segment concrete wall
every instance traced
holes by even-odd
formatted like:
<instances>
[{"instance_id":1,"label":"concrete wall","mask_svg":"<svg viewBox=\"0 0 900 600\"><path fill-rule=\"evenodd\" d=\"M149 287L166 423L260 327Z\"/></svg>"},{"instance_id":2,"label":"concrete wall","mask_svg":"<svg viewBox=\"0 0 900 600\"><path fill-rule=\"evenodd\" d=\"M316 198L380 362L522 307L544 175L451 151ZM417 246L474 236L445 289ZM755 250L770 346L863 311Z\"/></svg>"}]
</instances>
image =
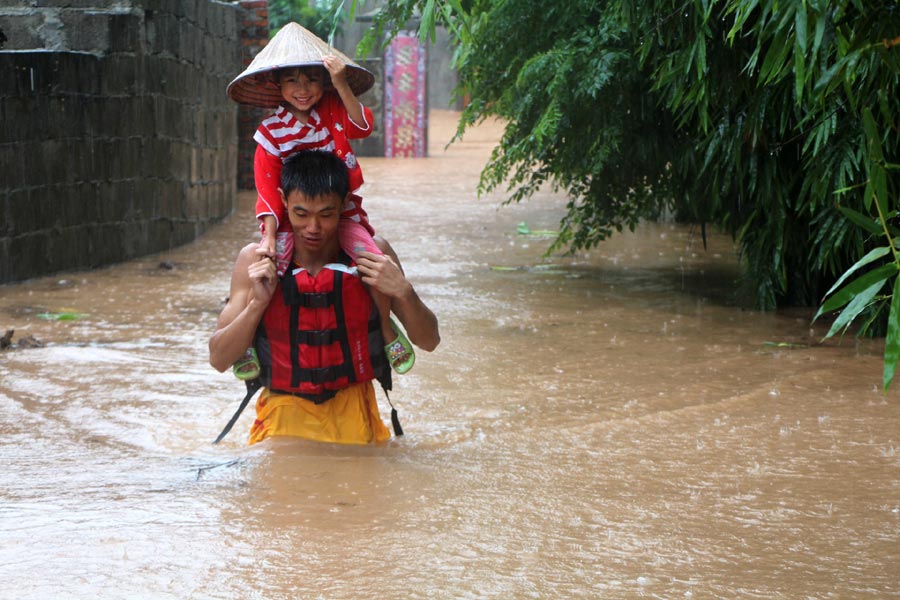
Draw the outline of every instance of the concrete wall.
<instances>
[{"instance_id":1,"label":"concrete wall","mask_svg":"<svg viewBox=\"0 0 900 600\"><path fill-rule=\"evenodd\" d=\"M232 211L236 190L237 134L236 106L223 92L240 62L240 30L243 12L237 5L206 0L138 0L107 2L100 0L6 0L0 8L0 28L7 38L0 59L0 284L61 271L95 267L167 249L190 241Z\"/></svg>"},{"instance_id":2,"label":"concrete wall","mask_svg":"<svg viewBox=\"0 0 900 600\"><path fill-rule=\"evenodd\" d=\"M427 54L426 73L426 110L434 109L445 110L462 110L462 102L455 97L454 91L458 83L458 75L450 64L453 51L448 33L443 27L439 27L436 32L435 43L425 42L425 49ZM354 140L352 144L358 156L385 156L384 113L384 64L382 52L375 48L369 56L355 59L375 75L376 82L374 87L360 99L373 110L376 123L373 134L364 140ZM371 14L358 16L355 21L345 23L342 35L337 36L335 45L350 57L355 57L358 44L372 23ZM418 23L409 23L409 29L418 28Z\"/></svg>"},{"instance_id":3,"label":"concrete wall","mask_svg":"<svg viewBox=\"0 0 900 600\"><path fill-rule=\"evenodd\" d=\"M427 52L428 104L430 109L445 110L462 110L463 106L462 99L457 97L455 90L458 84L458 74L451 65L454 49L451 45L450 36L444 27L439 27L436 31L435 41L432 45L429 41L426 45Z\"/></svg>"}]
</instances>

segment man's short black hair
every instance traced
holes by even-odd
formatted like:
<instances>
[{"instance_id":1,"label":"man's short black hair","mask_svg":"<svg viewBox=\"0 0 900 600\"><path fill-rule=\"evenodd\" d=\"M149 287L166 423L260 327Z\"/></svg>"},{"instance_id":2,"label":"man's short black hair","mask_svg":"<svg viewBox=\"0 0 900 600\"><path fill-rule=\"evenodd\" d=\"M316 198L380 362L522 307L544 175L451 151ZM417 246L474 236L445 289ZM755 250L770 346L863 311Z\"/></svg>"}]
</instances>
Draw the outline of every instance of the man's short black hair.
<instances>
[{"instance_id":1,"label":"man's short black hair","mask_svg":"<svg viewBox=\"0 0 900 600\"><path fill-rule=\"evenodd\" d=\"M293 191L299 191L309 198L314 198L327 195L335 194L342 199L346 197L349 191L349 171L342 160L330 152L315 150L300 151L291 157L284 163L281 178L281 186L286 199Z\"/></svg>"}]
</instances>

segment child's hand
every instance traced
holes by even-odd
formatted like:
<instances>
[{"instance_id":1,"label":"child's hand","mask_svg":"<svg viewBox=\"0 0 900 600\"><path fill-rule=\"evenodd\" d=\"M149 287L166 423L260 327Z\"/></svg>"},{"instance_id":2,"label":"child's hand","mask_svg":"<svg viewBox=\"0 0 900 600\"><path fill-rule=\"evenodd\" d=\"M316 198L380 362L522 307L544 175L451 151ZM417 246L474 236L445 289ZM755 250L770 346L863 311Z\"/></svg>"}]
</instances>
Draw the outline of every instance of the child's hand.
<instances>
[{"instance_id":1,"label":"child's hand","mask_svg":"<svg viewBox=\"0 0 900 600\"><path fill-rule=\"evenodd\" d=\"M271 298L278 280L276 269L276 262L274 258L261 258L248 266L248 276L251 283L251 288L255 299L267 304Z\"/></svg>"},{"instance_id":2,"label":"child's hand","mask_svg":"<svg viewBox=\"0 0 900 600\"><path fill-rule=\"evenodd\" d=\"M323 63L326 69L329 73L332 81L335 85L346 84L346 65L341 59L336 56L329 55L323 57Z\"/></svg>"},{"instance_id":3,"label":"child's hand","mask_svg":"<svg viewBox=\"0 0 900 600\"><path fill-rule=\"evenodd\" d=\"M340 57L330 55L323 57L323 65L330 74L333 87L340 97L350 119L353 123L365 125L364 129L368 128L364 112L359 100L352 89L347 79L347 72L346 65Z\"/></svg>"},{"instance_id":4,"label":"child's hand","mask_svg":"<svg viewBox=\"0 0 900 600\"><path fill-rule=\"evenodd\" d=\"M264 235L260 242L256 252L258 257L264 257L275 258L276 247L274 234L273 236Z\"/></svg>"},{"instance_id":5,"label":"child's hand","mask_svg":"<svg viewBox=\"0 0 900 600\"><path fill-rule=\"evenodd\" d=\"M262 234L262 238L256 251L258 257L266 256L272 258L276 258L276 221L274 216L270 214L265 214L260 219L260 229Z\"/></svg>"}]
</instances>

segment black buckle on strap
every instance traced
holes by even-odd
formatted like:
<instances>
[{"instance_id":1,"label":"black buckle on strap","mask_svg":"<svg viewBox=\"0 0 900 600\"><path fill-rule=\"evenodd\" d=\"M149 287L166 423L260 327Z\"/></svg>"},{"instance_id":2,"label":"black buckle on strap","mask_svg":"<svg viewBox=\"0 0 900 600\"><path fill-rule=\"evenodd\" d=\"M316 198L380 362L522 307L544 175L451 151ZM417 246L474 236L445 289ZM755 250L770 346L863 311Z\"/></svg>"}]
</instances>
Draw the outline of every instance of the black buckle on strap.
<instances>
[{"instance_id":1,"label":"black buckle on strap","mask_svg":"<svg viewBox=\"0 0 900 600\"><path fill-rule=\"evenodd\" d=\"M299 306L309 308L327 308L333 304L334 296L331 292L324 292L316 293L311 292L299 294L298 302Z\"/></svg>"},{"instance_id":2,"label":"black buckle on strap","mask_svg":"<svg viewBox=\"0 0 900 600\"><path fill-rule=\"evenodd\" d=\"M282 296L285 304L288 306L310 308L327 308L333 305L335 296L333 292L310 292L302 293L297 289L296 281L292 278L286 277L283 279L282 292Z\"/></svg>"},{"instance_id":3,"label":"black buckle on strap","mask_svg":"<svg viewBox=\"0 0 900 600\"><path fill-rule=\"evenodd\" d=\"M328 346L338 341L337 331L333 330L320 330L316 331L299 331L299 342L304 345L313 346Z\"/></svg>"},{"instance_id":4,"label":"black buckle on strap","mask_svg":"<svg viewBox=\"0 0 900 600\"><path fill-rule=\"evenodd\" d=\"M313 369L300 369L299 377L299 381L305 383L322 384L335 381L343 377L349 377L351 370L345 363L340 365Z\"/></svg>"}]
</instances>

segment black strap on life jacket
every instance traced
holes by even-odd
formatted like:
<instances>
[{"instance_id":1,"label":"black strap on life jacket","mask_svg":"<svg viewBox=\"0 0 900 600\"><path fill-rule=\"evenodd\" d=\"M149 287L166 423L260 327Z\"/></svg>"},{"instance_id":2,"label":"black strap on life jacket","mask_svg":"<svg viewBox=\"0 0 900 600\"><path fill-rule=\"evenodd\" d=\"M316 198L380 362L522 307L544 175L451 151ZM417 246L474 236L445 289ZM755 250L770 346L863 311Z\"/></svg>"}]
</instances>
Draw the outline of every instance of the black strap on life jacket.
<instances>
[{"instance_id":1,"label":"black strap on life jacket","mask_svg":"<svg viewBox=\"0 0 900 600\"><path fill-rule=\"evenodd\" d=\"M251 399L262 386L259 377L255 379L245 381L247 391L238 408L222 431L214 441L213 444L217 444L228 434Z\"/></svg>"},{"instance_id":2,"label":"black strap on life jacket","mask_svg":"<svg viewBox=\"0 0 900 600\"><path fill-rule=\"evenodd\" d=\"M336 334L341 346L343 359L342 367L346 370L350 382L356 382L357 380L353 364L349 341L347 338L347 332L343 296L343 274L336 270L333 271L334 281L333 285L334 295L334 310L336 321ZM349 264L349 256L345 256Z\"/></svg>"},{"instance_id":3,"label":"black strap on life jacket","mask_svg":"<svg viewBox=\"0 0 900 600\"><path fill-rule=\"evenodd\" d=\"M391 418L392 426L395 436L399 437L404 435L399 419L398 412L392 403L389 397L388 391L383 386L382 388L385 394L391 407Z\"/></svg>"},{"instance_id":4,"label":"black strap on life jacket","mask_svg":"<svg viewBox=\"0 0 900 600\"><path fill-rule=\"evenodd\" d=\"M299 340L301 344L312 346L328 346L335 342L338 339L336 330L320 330L316 331L299 331Z\"/></svg>"},{"instance_id":5,"label":"black strap on life jacket","mask_svg":"<svg viewBox=\"0 0 900 600\"><path fill-rule=\"evenodd\" d=\"M296 283L296 279L288 274L282 279L282 292L285 305L291 307L289 320L290 328L290 348L292 369L291 376L291 387L295 388L306 382L319 384L337 380L346 376L350 382L356 382L349 342L346 338L346 328L343 299L343 272L333 269L333 283L331 292L301 293ZM301 345L329 345L339 340L341 346L343 360L342 364L330 367L313 369L300 368L299 351ZM332 331L300 331L299 326L301 309L318 309L330 307L334 312L337 328ZM338 261L348 267L351 262L350 257L341 251Z\"/></svg>"}]
</instances>

